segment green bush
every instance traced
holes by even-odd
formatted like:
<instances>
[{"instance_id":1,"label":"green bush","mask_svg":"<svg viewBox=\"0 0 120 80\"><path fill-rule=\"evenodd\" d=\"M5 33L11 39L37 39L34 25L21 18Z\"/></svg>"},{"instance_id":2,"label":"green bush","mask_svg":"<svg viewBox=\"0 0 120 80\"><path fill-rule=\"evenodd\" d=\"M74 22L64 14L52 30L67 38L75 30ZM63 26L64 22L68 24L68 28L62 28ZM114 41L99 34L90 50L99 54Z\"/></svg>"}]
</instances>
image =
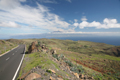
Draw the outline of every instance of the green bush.
<instances>
[{"instance_id":1,"label":"green bush","mask_svg":"<svg viewBox=\"0 0 120 80\"><path fill-rule=\"evenodd\" d=\"M86 48L89 46L85 45L83 46Z\"/></svg>"},{"instance_id":2,"label":"green bush","mask_svg":"<svg viewBox=\"0 0 120 80\"><path fill-rule=\"evenodd\" d=\"M60 59L60 57L58 57L58 54L53 54L51 55L59 61Z\"/></svg>"},{"instance_id":3,"label":"green bush","mask_svg":"<svg viewBox=\"0 0 120 80\"><path fill-rule=\"evenodd\" d=\"M70 70L77 73L84 73L84 71L82 67L83 66L73 66Z\"/></svg>"},{"instance_id":4,"label":"green bush","mask_svg":"<svg viewBox=\"0 0 120 80\"><path fill-rule=\"evenodd\" d=\"M60 58L64 58L64 55L62 54L58 57Z\"/></svg>"},{"instance_id":5,"label":"green bush","mask_svg":"<svg viewBox=\"0 0 120 80\"><path fill-rule=\"evenodd\" d=\"M58 55L56 54L52 54L53 57L57 59L58 57Z\"/></svg>"},{"instance_id":6,"label":"green bush","mask_svg":"<svg viewBox=\"0 0 120 80\"><path fill-rule=\"evenodd\" d=\"M97 75L95 75L94 78L96 80L103 80L103 75L99 74Z\"/></svg>"},{"instance_id":7,"label":"green bush","mask_svg":"<svg viewBox=\"0 0 120 80\"><path fill-rule=\"evenodd\" d=\"M47 71L45 72L52 73L52 71L50 70L45 70Z\"/></svg>"},{"instance_id":8,"label":"green bush","mask_svg":"<svg viewBox=\"0 0 120 80\"><path fill-rule=\"evenodd\" d=\"M71 61L69 60L65 60L66 63L71 67L73 67L73 65Z\"/></svg>"},{"instance_id":9,"label":"green bush","mask_svg":"<svg viewBox=\"0 0 120 80\"><path fill-rule=\"evenodd\" d=\"M76 69L78 68L74 66L69 69L74 72L79 73L78 69Z\"/></svg>"}]
</instances>

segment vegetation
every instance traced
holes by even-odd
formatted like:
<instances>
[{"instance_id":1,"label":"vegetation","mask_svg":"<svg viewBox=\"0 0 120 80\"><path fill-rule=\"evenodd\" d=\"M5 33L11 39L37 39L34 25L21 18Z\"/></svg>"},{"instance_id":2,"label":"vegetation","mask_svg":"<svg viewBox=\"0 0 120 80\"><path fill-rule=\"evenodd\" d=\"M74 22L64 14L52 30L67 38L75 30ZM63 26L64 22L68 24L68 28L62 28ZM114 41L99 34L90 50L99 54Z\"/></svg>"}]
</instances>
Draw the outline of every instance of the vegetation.
<instances>
[{"instance_id":1,"label":"vegetation","mask_svg":"<svg viewBox=\"0 0 120 80\"><path fill-rule=\"evenodd\" d=\"M17 44L12 43L8 41L2 40L0 40L0 55L8 51L17 46Z\"/></svg>"}]
</instances>

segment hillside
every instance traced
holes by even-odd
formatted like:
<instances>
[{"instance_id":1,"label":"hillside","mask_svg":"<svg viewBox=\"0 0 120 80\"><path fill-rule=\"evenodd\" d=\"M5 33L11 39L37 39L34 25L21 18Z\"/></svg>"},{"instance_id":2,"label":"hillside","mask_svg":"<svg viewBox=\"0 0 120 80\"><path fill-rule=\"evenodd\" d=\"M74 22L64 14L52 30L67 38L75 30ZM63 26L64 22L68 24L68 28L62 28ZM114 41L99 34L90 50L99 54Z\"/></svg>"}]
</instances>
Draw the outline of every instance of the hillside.
<instances>
[{"instance_id":1,"label":"hillside","mask_svg":"<svg viewBox=\"0 0 120 80\"><path fill-rule=\"evenodd\" d=\"M18 79L27 77L26 78L26 80L29 80L29 76L37 75L38 79L35 80L50 80L48 79L55 80L77 80L81 79L98 80L119 80L120 78L120 46L116 46L110 45L103 43L98 43L86 41L80 41L64 40L52 39L48 39L42 38L44 39L23 39L19 40L15 39L10 39L5 41L3 40L0 41L1 47L0 49L3 50L2 46L8 45L7 48L10 46L11 49L18 44L26 44L26 53L20 72ZM34 47L33 51L31 50L30 52L30 46L33 41L34 43ZM9 45L11 44L14 45L14 46ZM52 51L54 52L52 55Z\"/></svg>"},{"instance_id":2,"label":"hillside","mask_svg":"<svg viewBox=\"0 0 120 80\"><path fill-rule=\"evenodd\" d=\"M3 40L0 40L0 55L8 51L17 46L17 44L7 41Z\"/></svg>"},{"instance_id":3,"label":"hillside","mask_svg":"<svg viewBox=\"0 0 120 80\"><path fill-rule=\"evenodd\" d=\"M39 74L42 76L41 79L46 80L51 77L53 77L57 79L58 75L63 77L62 78L62 79L67 80L75 79L74 74L74 73L78 73L80 75L89 77L96 80L115 80L113 79L119 80L120 78L120 68L119 70L120 64L120 59L119 55L120 55L119 51L120 47L118 46L109 45L104 43L98 43L86 41L77 41L67 40L49 39L24 39L21 41L24 41L26 45L26 51L28 51L29 45L33 42L35 41L41 43L39 44L44 44L47 48L48 52L53 49L54 50L56 50L56 54L58 55L58 56L54 55L52 55L48 53L47 54L45 49L44 51L41 47L38 47L39 51L37 52L30 53L30 54L26 52L25 58L21 69L19 78L23 75L29 71L34 69L35 67L35 72ZM63 54L68 61L68 65L66 64L67 66L61 68L61 65L64 64L65 60L61 60L61 58L59 57L57 57ZM51 69L55 71L56 73L56 77L55 75L45 71L49 69ZM64 69L69 65L70 72L66 70L68 69ZM65 75L69 75L74 77L72 78L68 77ZM40 71L39 70L43 72L43 74L39 72L36 72L37 70ZM71 75L71 69L73 73ZM80 67L80 70L77 68ZM47 73L47 77L45 76ZM56 58L55 60L53 59ZM70 66L73 65L75 66ZM62 71L64 72L59 72ZM60 60L58 59L60 58ZM41 68L38 68L39 67Z\"/></svg>"}]
</instances>

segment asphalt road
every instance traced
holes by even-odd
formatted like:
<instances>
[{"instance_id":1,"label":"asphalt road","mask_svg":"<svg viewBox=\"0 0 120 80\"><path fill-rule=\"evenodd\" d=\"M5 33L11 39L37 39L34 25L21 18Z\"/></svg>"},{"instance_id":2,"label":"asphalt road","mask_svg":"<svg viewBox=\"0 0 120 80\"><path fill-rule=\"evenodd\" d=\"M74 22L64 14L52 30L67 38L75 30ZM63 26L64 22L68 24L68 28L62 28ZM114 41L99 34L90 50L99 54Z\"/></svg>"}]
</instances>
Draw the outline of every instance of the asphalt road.
<instances>
[{"instance_id":1,"label":"asphalt road","mask_svg":"<svg viewBox=\"0 0 120 80\"><path fill-rule=\"evenodd\" d=\"M0 80L12 80L20 63L24 53L25 47L25 45L19 45L18 47L13 50L12 50L6 54L0 57Z\"/></svg>"}]
</instances>

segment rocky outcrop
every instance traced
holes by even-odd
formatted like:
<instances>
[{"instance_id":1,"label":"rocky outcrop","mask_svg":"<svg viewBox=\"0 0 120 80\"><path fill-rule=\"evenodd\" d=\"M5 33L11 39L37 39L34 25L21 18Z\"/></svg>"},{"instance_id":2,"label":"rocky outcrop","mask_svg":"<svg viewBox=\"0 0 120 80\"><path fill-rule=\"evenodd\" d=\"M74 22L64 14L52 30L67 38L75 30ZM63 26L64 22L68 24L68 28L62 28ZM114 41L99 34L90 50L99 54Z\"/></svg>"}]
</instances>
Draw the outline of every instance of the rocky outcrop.
<instances>
[{"instance_id":1,"label":"rocky outcrop","mask_svg":"<svg viewBox=\"0 0 120 80\"><path fill-rule=\"evenodd\" d=\"M28 53L31 53L39 51L38 50L38 48L36 46L36 42L32 42L28 49Z\"/></svg>"}]
</instances>

